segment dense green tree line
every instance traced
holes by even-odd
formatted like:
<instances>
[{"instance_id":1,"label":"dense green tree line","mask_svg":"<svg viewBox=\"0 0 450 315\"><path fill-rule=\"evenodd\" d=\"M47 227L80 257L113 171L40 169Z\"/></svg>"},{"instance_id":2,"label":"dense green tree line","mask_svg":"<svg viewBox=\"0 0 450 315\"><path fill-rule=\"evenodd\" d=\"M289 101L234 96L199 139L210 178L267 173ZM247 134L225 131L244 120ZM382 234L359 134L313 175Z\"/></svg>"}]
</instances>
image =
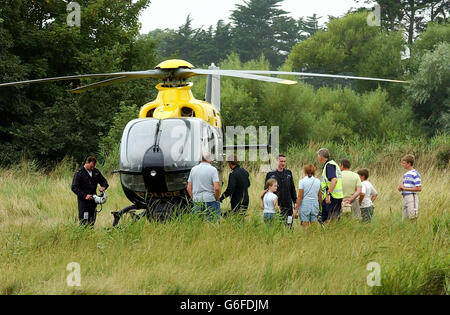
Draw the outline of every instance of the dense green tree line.
<instances>
[{"instance_id":1,"label":"dense green tree line","mask_svg":"<svg viewBox=\"0 0 450 315\"><path fill-rule=\"evenodd\" d=\"M281 66L294 45L312 35L320 29L318 15L296 19L288 16L288 12L279 8L282 0L250 0L236 6L230 16L231 23L225 23L220 19L215 26L211 26L206 30L202 28L196 29L192 27L192 20L188 14L185 22L176 30L169 29L152 31L149 35L158 41L158 52L162 57L173 56L188 60L197 66L220 62L233 52L238 54L244 62L258 58L262 53L270 61L271 68L275 69Z\"/></svg>"},{"instance_id":2,"label":"dense green tree line","mask_svg":"<svg viewBox=\"0 0 450 315\"><path fill-rule=\"evenodd\" d=\"M416 30L414 40L409 46L412 56L408 59L402 58L408 39L404 39L402 30L389 27L369 27L366 22L367 12L350 13L341 18L332 18L322 30L316 16L294 20L281 10L277 0L247 1L233 11L230 25L221 21L207 29L193 29L190 16L178 30L158 30L139 36L138 15L151 1L81 0L81 27L67 26L67 1L41 1L7 0L0 3L0 82L5 82L75 74L151 69L160 61L179 56L199 66L217 61L222 69L275 69L329 73L341 73L409 80L409 85L384 84L323 79L304 79L302 83L289 87L243 79L222 78L222 115L226 125L281 126L281 145L327 140L336 141L372 139L389 141L422 134L448 133L450 129L449 95L450 52L450 25L436 15L434 21ZM87 154L99 154L104 158L116 155L122 131L127 121L136 117L139 107L156 96L155 79L131 81L79 94L69 94L67 90L93 81L77 80L4 88L0 89L0 164L11 164L23 157L39 160L43 163L55 162L68 155L81 161ZM201 99L205 91L205 77L196 77L194 81L194 94ZM262 33L253 36L252 27Z\"/></svg>"},{"instance_id":3,"label":"dense green tree line","mask_svg":"<svg viewBox=\"0 0 450 315\"><path fill-rule=\"evenodd\" d=\"M85 0L78 1L81 7L81 25L72 27L67 24L67 5L69 1L41 1L5 0L0 3L0 81L5 82L67 75L142 69L154 67L154 45L150 42L137 39L139 28L138 18L140 11L149 4L149 0L129 1L103 0L99 1ZM102 135L107 135L112 120L122 101L127 104L142 103L155 94L148 82L135 82L97 90L79 95L72 95L66 91L80 85L79 80L53 83L35 84L0 89L0 136L1 140L0 157L2 163L11 163L23 156L48 161L58 160L67 155L81 159L88 154L96 152ZM82 83L91 83L88 79Z\"/></svg>"}]
</instances>

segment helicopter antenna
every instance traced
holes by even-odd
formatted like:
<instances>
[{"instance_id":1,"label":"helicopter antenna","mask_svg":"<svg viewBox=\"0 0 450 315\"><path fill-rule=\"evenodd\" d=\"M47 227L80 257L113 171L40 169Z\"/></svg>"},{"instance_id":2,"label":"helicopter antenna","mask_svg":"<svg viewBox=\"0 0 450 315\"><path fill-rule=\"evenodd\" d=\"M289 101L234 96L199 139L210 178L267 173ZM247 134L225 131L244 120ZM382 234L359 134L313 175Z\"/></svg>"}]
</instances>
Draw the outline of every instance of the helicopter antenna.
<instances>
[{"instance_id":1,"label":"helicopter antenna","mask_svg":"<svg viewBox=\"0 0 450 315\"><path fill-rule=\"evenodd\" d=\"M210 103L214 106L215 106L218 111L220 111L221 106L220 101L220 75L211 75L211 74L207 76L207 82L206 93L205 98L206 102ZM210 70L220 70L220 68L216 67L214 63L213 63L207 68Z\"/></svg>"}]
</instances>

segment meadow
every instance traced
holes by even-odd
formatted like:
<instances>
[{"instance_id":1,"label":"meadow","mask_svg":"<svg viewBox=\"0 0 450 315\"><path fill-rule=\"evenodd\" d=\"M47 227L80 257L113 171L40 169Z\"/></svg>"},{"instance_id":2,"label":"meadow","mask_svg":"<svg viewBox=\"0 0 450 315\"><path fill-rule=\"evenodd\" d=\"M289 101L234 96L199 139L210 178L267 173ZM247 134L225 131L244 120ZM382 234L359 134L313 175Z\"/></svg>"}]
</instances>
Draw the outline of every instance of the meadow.
<instances>
[{"instance_id":1,"label":"meadow","mask_svg":"<svg viewBox=\"0 0 450 315\"><path fill-rule=\"evenodd\" d=\"M130 204L122 192L118 176L109 174L107 163L100 165L110 184L108 198L93 230L80 228L76 219L77 210L76 197L69 188L76 165L70 160L65 160L50 171L43 171L36 163L23 161L15 166L0 169L0 293L5 294L354 294L450 294L450 217L448 137L409 144L374 147L364 152L364 145L357 147L328 144L312 144L288 149L288 168L293 170L296 184L303 175L300 168L307 162L316 162L315 153L318 147L328 145L338 158L349 157L354 163L354 169L368 166L372 173L369 179L380 195L375 203L375 215L371 223L364 224L347 217L325 227L318 225L305 231L296 220L293 231L281 225L267 226L263 223L258 199L261 192L265 174L258 171L259 164L244 164L251 172L251 205L244 223L234 218L224 219L219 223L209 223L190 215L185 215L163 224L144 220L133 223L128 220L121 221L118 228L112 228L112 212ZM417 168L422 177L423 190L420 194L419 219L414 223L401 221L401 195L395 190L404 172L400 164L401 155L413 151L418 158ZM81 287L69 287L65 281L70 272L65 268L72 262L80 263L81 270ZM371 272L366 266L374 261L380 265L380 286L368 286L367 278ZM228 201L223 203L223 209L228 209Z\"/></svg>"}]
</instances>

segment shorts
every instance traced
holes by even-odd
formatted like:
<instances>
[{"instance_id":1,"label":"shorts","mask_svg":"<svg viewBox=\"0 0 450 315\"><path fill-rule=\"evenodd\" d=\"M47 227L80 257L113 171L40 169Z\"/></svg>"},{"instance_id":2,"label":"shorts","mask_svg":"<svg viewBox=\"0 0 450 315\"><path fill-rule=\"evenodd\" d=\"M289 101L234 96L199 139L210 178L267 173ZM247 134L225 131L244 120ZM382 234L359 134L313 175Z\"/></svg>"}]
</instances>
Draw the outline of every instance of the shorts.
<instances>
[{"instance_id":1,"label":"shorts","mask_svg":"<svg viewBox=\"0 0 450 315\"><path fill-rule=\"evenodd\" d=\"M402 212L403 218L404 219L416 219L418 216L418 208L419 206L418 195L414 193L414 194L403 195L402 205L403 213Z\"/></svg>"},{"instance_id":2,"label":"shorts","mask_svg":"<svg viewBox=\"0 0 450 315\"><path fill-rule=\"evenodd\" d=\"M277 213L265 213L264 212L263 217L265 223L270 223L275 222L278 217Z\"/></svg>"},{"instance_id":3,"label":"shorts","mask_svg":"<svg viewBox=\"0 0 450 315\"><path fill-rule=\"evenodd\" d=\"M303 200L300 206L300 212L299 210L300 216L300 221L303 222L317 222L318 220L319 210L319 206L317 200Z\"/></svg>"},{"instance_id":4,"label":"shorts","mask_svg":"<svg viewBox=\"0 0 450 315\"><path fill-rule=\"evenodd\" d=\"M372 205L373 206L362 208L360 208L361 213L362 217L362 221L365 222L370 222L372 217L373 217L374 210L374 206Z\"/></svg>"}]
</instances>

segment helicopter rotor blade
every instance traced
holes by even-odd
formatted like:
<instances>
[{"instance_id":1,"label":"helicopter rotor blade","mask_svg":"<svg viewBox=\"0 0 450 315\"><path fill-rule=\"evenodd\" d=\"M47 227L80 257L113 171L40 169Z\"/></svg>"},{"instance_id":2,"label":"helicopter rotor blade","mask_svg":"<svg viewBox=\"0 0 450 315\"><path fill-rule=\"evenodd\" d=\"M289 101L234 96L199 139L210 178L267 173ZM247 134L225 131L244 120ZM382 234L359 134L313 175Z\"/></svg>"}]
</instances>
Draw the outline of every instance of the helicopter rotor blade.
<instances>
[{"instance_id":1,"label":"helicopter rotor blade","mask_svg":"<svg viewBox=\"0 0 450 315\"><path fill-rule=\"evenodd\" d=\"M178 69L176 73L177 77L184 78L188 78L197 75L216 75L234 77L261 81L268 82L291 85L298 83L295 81L265 76L257 75L249 73L231 70L217 70L195 69Z\"/></svg>"},{"instance_id":2,"label":"helicopter rotor blade","mask_svg":"<svg viewBox=\"0 0 450 315\"><path fill-rule=\"evenodd\" d=\"M1 82L0 87L20 85L24 84L37 83L49 82L67 80L72 80L94 78L117 77L126 77L131 79L144 78L164 78L166 74L164 71L158 69L156 70L137 71L129 72L108 73L100 74L95 74L77 75L58 77L30 80L14 82L2 83Z\"/></svg>"},{"instance_id":3,"label":"helicopter rotor blade","mask_svg":"<svg viewBox=\"0 0 450 315\"><path fill-rule=\"evenodd\" d=\"M295 72L275 71L253 70L238 70L241 72L260 75L260 74L275 75L292 75L297 76L314 77L333 78L346 79L361 80L378 81L382 82L401 83L410 83L407 81L395 80L378 78L366 77L350 76L342 75L320 74L315 73Z\"/></svg>"},{"instance_id":4,"label":"helicopter rotor blade","mask_svg":"<svg viewBox=\"0 0 450 315\"><path fill-rule=\"evenodd\" d=\"M135 77L121 76L119 77L113 78L98 82L86 85L70 90L70 93L81 93L86 91L89 90L104 86L106 86L117 83L136 79L139 79Z\"/></svg>"}]
</instances>

